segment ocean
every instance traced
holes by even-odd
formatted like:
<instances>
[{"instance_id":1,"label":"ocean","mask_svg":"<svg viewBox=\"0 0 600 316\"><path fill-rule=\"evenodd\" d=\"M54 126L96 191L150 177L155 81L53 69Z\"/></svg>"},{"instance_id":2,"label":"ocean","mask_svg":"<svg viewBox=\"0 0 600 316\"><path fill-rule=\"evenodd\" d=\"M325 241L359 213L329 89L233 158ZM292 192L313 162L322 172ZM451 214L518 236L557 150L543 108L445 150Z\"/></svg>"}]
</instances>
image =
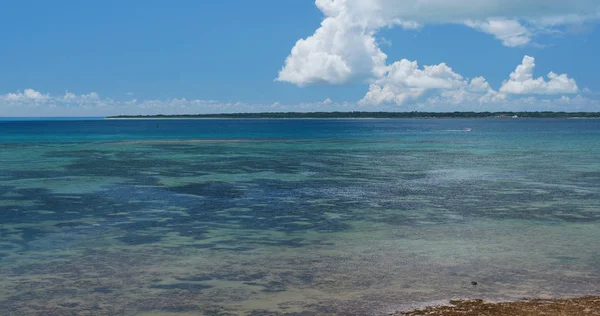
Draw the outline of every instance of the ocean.
<instances>
[{"instance_id":1,"label":"ocean","mask_svg":"<svg viewBox=\"0 0 600 316\"><path fill-rule=\"evenodd\" d=\"M52 120L0 120L0 315L379 315L454 298L482 298L492 300L600 295L600 119L275 119L117 120L89 118Z\"/></svg>"}]
</instances>

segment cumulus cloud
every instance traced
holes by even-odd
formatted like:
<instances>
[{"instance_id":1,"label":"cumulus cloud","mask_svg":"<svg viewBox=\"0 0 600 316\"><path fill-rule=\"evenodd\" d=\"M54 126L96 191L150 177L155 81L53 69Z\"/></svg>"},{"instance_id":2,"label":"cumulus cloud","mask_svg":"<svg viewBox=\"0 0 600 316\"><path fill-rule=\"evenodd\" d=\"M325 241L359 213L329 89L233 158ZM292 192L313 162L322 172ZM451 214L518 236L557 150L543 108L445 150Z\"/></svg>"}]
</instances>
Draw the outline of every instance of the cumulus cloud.
<instances>
[{"instance_id":1,"label":"cumulus cloud","mask_svg":"<svg viewBox=\"0 0 600 316\"><path fill-rule=\"evenodd\" d=\"M522 61L522 62L510 75L510 79L504 82L500 90L502 92L512 94L572 94L578 92L578 87L575 80L570 78L565 74L558 74L551 72L547 75L548 81L541 77L537 78L533 78L533 72L535 68L535 59L529 56L525 56Z\"/></svg>"},{"instance_id":2,"label":"cumulus cloud","mask_svg":"<svg viewBox=\"0 0 600 316\"><path fill-rule=\"evenodd\" d=\"M443 63L438 65L426 66L422 69L420 69L417 62L404 59L390 65L385 75L371 84L369 90L366 95L360 102L363 104L372 104L391 103L402 104L410 100L414 100L422 96L427 90L436 89L457 89L465 84L463 77L455 73L450 67Z\"/></svg>"},{"instance_id":3,"label":"cumulus cloud","mask_svg":"<svg viewBox=\"0 0 600 316\"><path fill-rule=\"evenodd\" d=\"M477 77L469 80L457 73L450 67L444 63L420 68L417 62L404 59L389 66L385 75L377 79L370 85L369 90L360 102L361 104L374 105L389 103L404 105L409 102L417 102L426 99L428 104L440 103L450 105L455 105L465 102L483 104L491 104L505 101L512 95L535 95L574 94L579 91L576 82L565 74L558 75L552 72L548 73L548 80L541 78L534 79L533 72L535 65L535 58L528 56L524 56L523 61L497 91L493 89L484 77Z\"/></svg>"},{"instance_id":4,"label":"cumulus cloud","mask_svg":"<svg viewBox=\"0 0 600 316\"><path fill-rule=\"evenodd\" d=\"M416 61L403 60L392 64L388 69L387 74L370 85L369 90L360 103L368 105L377 105L388 103L403 105L409 102L416 102L429 94L429 103L457 104L463 102L474 102L485 103L494 102L505 99L505 94L494 91L484 77L477 77L469 80L458 74L450 67L444 63L437 65L425 66L421 69Z\"/></svg>"},{"instance_id":5,"label":"cumulus cloud","mask_svg":"<svg viewBox=\"0 0 600 316\"><path fill-rule=\"evenodd\" d=\"M555 27L600 19L600 3L596 0L558 0L554 1L540 0L355 0L315 0L316 6L326 15L320 26L313 35L297 41L280 72L277 80L291 83L301 86L318 83L341 84L355 79L380 78L386 73L387 56L380 48L375 36L378 31L385 27L399 26L410 29L418 28L428 24L462 24L492 35L498 39L506 46L521 46L530 43L536 32L551 30ZM418 91L407 91L408 94L418 94ZM371 88L378 89L377 85Z\"/></svg>"},{"instance_id":6,"label":"cumulus cloud","mask_svg":"<svg viewBox=\"0 0 600 316\"><path fill-rule=\"evenodd\" d=\"M459 109L459 106L463 104L476 105L482 108L486 107L491 108L507 100L507 95L496 91L491 87L485 78L481 77L476 77L466 84L467 82L458 89L448 90L441 91L441 92L428 98L425 103L431 106L443 105L455 109Z\"/></svg>"},{"instance_id":7,"label":"cumulus cloud","mask_svg":"<svg viewBox=\"0 0 600 316\"><path fill-rule=\"evenodd\" d=\"M317 5L325 12L332 14L321 23L321 27L310 37L298 40L280 73L276 80L290 82L302 86L322 82L333 84L340 84L358 76L369 75L379 75L378 70L385 66L386 55L380 50L374 36L374 29L360 24L360 21L355 21L353 16L345 11L336 11L332 2L326 1L317 1Z\"/></svg>"}]
</instances>

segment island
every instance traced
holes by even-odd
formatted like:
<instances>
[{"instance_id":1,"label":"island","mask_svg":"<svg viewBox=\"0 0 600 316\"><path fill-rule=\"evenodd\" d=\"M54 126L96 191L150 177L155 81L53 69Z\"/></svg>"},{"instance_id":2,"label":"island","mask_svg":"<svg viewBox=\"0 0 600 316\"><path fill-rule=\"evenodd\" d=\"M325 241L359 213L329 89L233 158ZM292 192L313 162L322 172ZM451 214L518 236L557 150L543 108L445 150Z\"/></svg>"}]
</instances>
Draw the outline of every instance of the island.
<instances>
[{"instance_id":1,"label":"island","mask_svg":"<svg viewBox=\"0 0 600 316\"><path fill-rule=\"evenodd\" d=\"M274 112L240 113L204 114L150 115L125 115L109 116L105 119L214 119L333 119L372 118L382 119L387 118L600 118L600 112L554 112L550 111L532 112L419 112L415 111L409 112L368 112L355 111L351 112Z\"/></svg>"}]
</instances>

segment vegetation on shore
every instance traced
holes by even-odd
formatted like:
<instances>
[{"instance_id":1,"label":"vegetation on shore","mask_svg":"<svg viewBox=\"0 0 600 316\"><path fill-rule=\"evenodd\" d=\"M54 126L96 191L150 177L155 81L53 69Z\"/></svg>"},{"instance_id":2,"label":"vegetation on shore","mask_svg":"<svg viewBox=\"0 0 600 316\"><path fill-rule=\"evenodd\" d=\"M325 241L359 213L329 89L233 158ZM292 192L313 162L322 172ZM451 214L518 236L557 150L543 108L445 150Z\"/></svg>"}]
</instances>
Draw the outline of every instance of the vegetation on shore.
<instances>
[{"instance_id":1,"label":"vegetation on shore","mask_svg":"<svg viewBox=\"0 0 600 316\"><path fill-rule=\"evenodd\" d=\"M170 118L174 119L195 118L226 118L230 119L237 118L253 119L266 118L600 118L600 112L553 112L549 111L539 112L415 112L358 112L274 112L252 113L232 113L212 114L160 115L127 115L109 116L108 119L131 119L135 118L154 119Z\"/></svg>"}]
</instances>

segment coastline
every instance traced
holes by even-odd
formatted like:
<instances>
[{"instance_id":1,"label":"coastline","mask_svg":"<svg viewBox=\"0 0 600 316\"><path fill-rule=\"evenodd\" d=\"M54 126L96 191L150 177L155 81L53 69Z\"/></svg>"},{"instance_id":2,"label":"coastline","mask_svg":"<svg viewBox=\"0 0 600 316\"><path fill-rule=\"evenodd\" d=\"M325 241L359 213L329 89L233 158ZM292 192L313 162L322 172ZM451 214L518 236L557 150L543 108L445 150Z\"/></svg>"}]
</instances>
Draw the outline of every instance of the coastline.
<instances>
[{"instance_id":1,"label":"coastline","mask_svg":"<svg viewBox=\"0 0 600 316\"><path fill-rule=\"evenodd\" d=\"M478 316L482 315L489 316L564 316L600 315L600 296L583 296L585 297L567 298L541 299L527 299L519 301L498 302L494 302L476 299L451 300L444 303L434 303L426 307L418 307L409 311L398 311L388 315L393 316Z\"/></svg>"},{"instance_id":2,"label":"coastline","mask_svg":"<svg viewBox=\"0 0 600 316\"><path fill-rule=\"evenodd\" d=\"M392 119L396 119L389 117L380 117L382 118L374 117L333 117L329 118L317 117L104 117L103 120L355 120ZM433 117L429 118L421 117L415 117L415 119L437 119Z\"/></svg>"},{"instance_id":3,"label":"coastline","mask_svg":"<svg viewBox=\"0 0 600 316\"><path fill-rule=\"evenodd\" d=\"M397 112L368 112L354 111L352 112L268 112L234 113L196 114L167 114L145 115L116 115L108 116L104 119L395 119L407 118L430 119L453 118L463 119L472 118L488 119L490 118L507 119L530 118L600 118L600 112L553 112L549 111L539 112L515 112L511 111L503 112Z\"/></svg>"}]
</instances>

